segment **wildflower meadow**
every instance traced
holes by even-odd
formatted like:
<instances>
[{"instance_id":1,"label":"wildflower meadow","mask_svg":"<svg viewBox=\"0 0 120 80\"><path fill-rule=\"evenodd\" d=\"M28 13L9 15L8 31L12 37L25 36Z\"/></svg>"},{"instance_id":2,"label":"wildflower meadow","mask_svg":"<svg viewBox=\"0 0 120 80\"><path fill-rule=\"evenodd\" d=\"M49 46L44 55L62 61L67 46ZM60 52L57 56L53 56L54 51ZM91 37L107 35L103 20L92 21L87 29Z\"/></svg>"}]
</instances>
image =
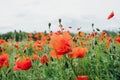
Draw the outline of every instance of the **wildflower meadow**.
<instances>
[{"instance_id":1,"label":"wildflower meadow","mask_svg":"<svg viewBox=\"0 0 120 80\"><path fill-rule=\"evenodd\" d=\"M93 24L90 26L93 31L92 33L86 33L82 31L81 32L81 28L76 28L76 33L73 33L69 31L74 27L70 26L69 25L69 30L65 30L61 19L59 19L59 26L58 24L59 30L55 32L54 33L51 29L52 25L51 23L48 24L49 32L42 32L28 33L20 31L20 32L14 31L16 32L11 32L7 34L1 34L0 37L0 80L120 80L120 32L116 32L115 35L112 33L105 31L103 31L98 28ZM109 20L114 16L114 12L111 12L107 19Z\"/></svg>"}]
</instances>

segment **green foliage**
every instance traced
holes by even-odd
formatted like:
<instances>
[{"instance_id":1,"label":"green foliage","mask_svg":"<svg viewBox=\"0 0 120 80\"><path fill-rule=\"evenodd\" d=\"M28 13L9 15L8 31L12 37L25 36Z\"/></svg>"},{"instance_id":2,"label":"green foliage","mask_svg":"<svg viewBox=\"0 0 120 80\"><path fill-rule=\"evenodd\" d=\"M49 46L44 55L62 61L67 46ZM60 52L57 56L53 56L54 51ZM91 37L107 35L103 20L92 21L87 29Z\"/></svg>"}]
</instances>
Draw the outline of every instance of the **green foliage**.
<instances>
[{"instance_id":1,"label":"green foliage","mask_svg":"<svg viewBox=\"0 0 120 80\"><path fill-rule=\"evenodd\" d=\"M42 64L40 60L35 61L34 59L33 61L32 54L35 52L33 48L34 42L35 41L30 41L30 46L27 50L26 48L23 52L22 48L24 48L27 42L27 39L26 32L18 31L20 32L14 31L16 32L9 32L5 34L1 34L0 37L1 39L5 39L5 40L9 39L13 39L15 44L17 41L21 41L22 43L22 44L18 46L21 48L17 49L13 46L10 45L10 42L5 49L6 52L9 53L9 58L10 66L8 67L4 67L0 68L0 80L73 80L75 76L82 75L88 75L89 79L90 80L119 80L120 78L120 44L116 44L116 43L110 45L110 48L108 49L105 48L106 41L100 42L98 37L97 37L94 38L88 41L92 44L88 47L90 47L84 58L80 58L70 59L68 55L64 55L62 59L55 59L51 58L50 54L49 54L51 49L49 48L49 44L45 44L43 47L43 50L37 52L37 53L40 57L44 54L48 55L49 59L50 57L50 62L45 63L47 64ZM30 57L32 60L32 68L28 69L30 70L22 71L13 71L14 63L16 61L15 59L15 55L17 54L19 53L25 56L30 56ZM114 38L117 34L118 33L110 32L106 32L115 39ZM75 35L74 33L73 33L71 33L74 39ZM47 35L47 32L44 32L45 35ZM10 48L13 48L13 50L10 50ZM1 47L2 49L2 45L0 45ZM35 34L34 32L33 36Z\"/></svg>"}]
</instances>

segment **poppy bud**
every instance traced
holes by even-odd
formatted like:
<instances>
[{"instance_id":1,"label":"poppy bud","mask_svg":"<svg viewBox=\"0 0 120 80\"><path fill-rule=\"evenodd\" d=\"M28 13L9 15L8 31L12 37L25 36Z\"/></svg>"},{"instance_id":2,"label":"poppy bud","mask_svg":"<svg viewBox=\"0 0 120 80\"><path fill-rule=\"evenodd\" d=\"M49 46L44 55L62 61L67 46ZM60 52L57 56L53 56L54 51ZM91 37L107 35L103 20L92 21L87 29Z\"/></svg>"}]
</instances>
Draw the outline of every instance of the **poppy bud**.
<instances>
[{"instance_id":1,"label":"poppy bud","mask_svg":"<svg viewBox=\"0 0 120 80\"><path fill-rule=\"evenodd\" d=\"M100 31L100 29L98 28L95 29L98 31Z\"/></svg>"},{"instance_id":2,"label":"poppy bud","mask_svg":"<svg viewBox=\"0 0 120 80\"><path fill-rule=\"evenodd\" d=\"M92 49L94 49L94 46L92 46Z\"/></svg>"},{"instance_id":3,"label":"poppy bud","mask_svg":"<svg viewBox=\"0 0 120 80\"><path fill-rule=\"evenodd\" d=\"M65 67L68 68L68 64L69 63L65 62Z\"/></svg>"},{"instance_id":4,"label":"poppy bud","mask_svg":"<svg viewBox=\"0 0 120 80\"><path fill-rule=\"evenodd\" d=\"M59 24L61 24L61 19L59 19Z\"/></svg>"},{"instance_id":5,"label":"poppy bud","mask_svg":"<svg viewBox=\"0 0 120 80\"><path fill-rule=\"evenodd\" d=\"M50 57L50 60L53 61L53 59L54 58Z\"/></svg>"},{"instance_id":6,"label":"poppy bud","mask_svg":"<svg viewBox=\"0 0 120 80\"><path fill-rule=\"evenodd\" d=\"M46 66L48 66L48 63L46 61Z\"/></svg>"},{"instance_id":7,"label":"poppy bud","mask_svg":"<svg viewBox=\"0 0 120 80\"><path fill-rule=\"evenodd\" d=\"M105 54L107 54L107 51L104 51Z\"/></svg>"},{"instance_id":8,"label":"poppy bud","mask_svg":"<svg viewBox=\"0 0 120 80\"><path fill-rule=\"evenodd\" d=\"M75 38L72 39L74 40L72 41L77 42L77 39Z\"/></svg>"},{"instance_id":9,"label":"poppy bud","mask_svg":"<svg viewBox=\"0 0 120 80\"><path fill-rule=\"evenodd\" d=\"M94 27L94 23L92 23L92 27Z\"/></svg>"},{"instance_id":10,"label":"poppy bud","mask_svg":"<svg viewBox=\"0 0 120 80\"><path fill-rule=\"evenodd\" d=\"M110 48L109 52L112 53L112 49Z\"/></svg>"},{"instance_id":11,"label":"poppy bud","mask_svg":"<svg viewBox=\"0 0 120 80\"><path fill-rule=\"evenodd\" d=\"M50 30L51 24L51 23L48 23L49 28Z\"/></svg>"},{"instance_id":12,"label":"poppy bud","mask_svg":"<svg viewBox=\"0 0 120 80\"><path fill-rule=\"evenodd\" d=\"M24 53L26 53L26 49L25 48Z\"/></svg>"},{"instance_id":13,"label":"poppy bud","mask_svg":"<svg viewBox=\"0 0 120 80\"><path fill-rule=\"evenodd\" d=\"M96 39L94 43L96 46L98 43Z\"/></svg>"},{"instance_id":14,"label":"poppy bud","mask_svg":"<svg viewBox=\"0 0 120 80\"><path fill-rule=\"evenodd\" d=\"M114 51L116 47L114 45L113 47Z\"/></svg>"}]
</instances>

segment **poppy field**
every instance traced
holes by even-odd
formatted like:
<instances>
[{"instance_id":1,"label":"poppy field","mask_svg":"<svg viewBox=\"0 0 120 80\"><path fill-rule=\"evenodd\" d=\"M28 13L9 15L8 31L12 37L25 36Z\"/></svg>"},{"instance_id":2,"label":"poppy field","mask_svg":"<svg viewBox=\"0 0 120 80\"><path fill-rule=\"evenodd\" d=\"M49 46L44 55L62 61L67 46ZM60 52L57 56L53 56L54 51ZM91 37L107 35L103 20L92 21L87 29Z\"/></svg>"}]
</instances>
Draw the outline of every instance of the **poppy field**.
<instances>
[{"instance_id":1,"label":"poppy field","mask_svg":"<svg viewBox=\"0 0 120 80\"><path fill-rule=\"evenodd\" d=\"M6 40L1 35L0 44L0 80L119 80L120 78L120 33L116 31L116 35L114 36L106 32L94 27L94 24L92 24L93 33L86 33L80 30L80 28L76 28L78 32L74 33L72 33L68 30L64 30L63 26L61 22L61 19L59 19L59 26L60 30L56 32L52 32L51 29L51 23L48 24L49 32L49 33L42 32L30 33L26 33L23 35L16 36L13 34L14 37L12 39L10 38ZM113 17L114 16L113 11L108 18L109 19ZM73 29L70 25L69 29ZM16 40L16 37L20 38ZM21 39L19 36L23 37Z\"/></svg>"}]
</instances>

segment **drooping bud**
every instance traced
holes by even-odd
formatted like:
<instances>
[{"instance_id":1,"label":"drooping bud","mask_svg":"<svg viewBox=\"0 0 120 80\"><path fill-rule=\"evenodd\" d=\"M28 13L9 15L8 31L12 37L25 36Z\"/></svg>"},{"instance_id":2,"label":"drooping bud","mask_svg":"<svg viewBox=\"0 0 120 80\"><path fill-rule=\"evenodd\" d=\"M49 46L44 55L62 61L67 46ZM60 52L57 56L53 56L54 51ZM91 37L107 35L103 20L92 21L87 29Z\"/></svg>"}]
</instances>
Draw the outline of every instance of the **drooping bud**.
<instances>
[{"instance_id":1,"label":"drooping bud","mask_svg":"<svg viewBox=\"0 0 120 80\"><path fill-rule=\"evenodd\" d=\"M100 31L100 29L98 28L95 29L98 31Z\"/></svg>"}]
</instances>

